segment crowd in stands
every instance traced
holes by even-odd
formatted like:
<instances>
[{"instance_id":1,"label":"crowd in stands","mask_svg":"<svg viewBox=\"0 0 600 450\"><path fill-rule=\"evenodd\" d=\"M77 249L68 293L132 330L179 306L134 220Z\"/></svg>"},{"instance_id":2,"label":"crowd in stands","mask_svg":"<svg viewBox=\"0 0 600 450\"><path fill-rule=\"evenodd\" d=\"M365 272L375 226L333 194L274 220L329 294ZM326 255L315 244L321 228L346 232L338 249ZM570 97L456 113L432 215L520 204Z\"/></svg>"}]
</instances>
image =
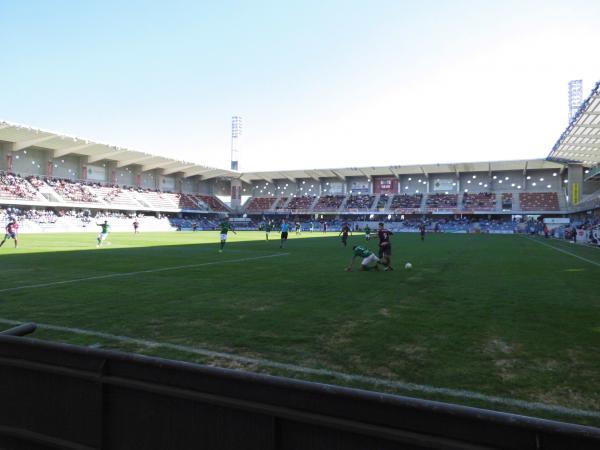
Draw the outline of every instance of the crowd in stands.
<instances>
[{"instance_id":1,"label":"crowd in stands","mask_svg":"<svg viewBox=\"0 0 600 450\"><path fill-rule=\"evenodd\" d=\"M346 196L340 195L327 195L325 196L321 196L317 202L314 208L315 211L334 211L340 208Z\"/></svg>"},{"instance_id":2,"label":"crowd in stands","mask_svg":"<svg viewBox=\"0 0 600 450\"><path fill-rule=\"evenodd\" d=\"M557 192L544 192L542 193L519 193L520 210L527 211L541 210L544 211L558 211L560 208Z\"/></svg>"},{"instance_id":3,"label":"crowd in stands","mask_svg":"<svg viewBox=\"0 0 600 450\"><path fill-rule=\"evenodd\" d=\"M346 203L346 209L350 210L351 209L370 209L375 197L371 195L350 195Z\"/></svg>"},{"instance_id":4,"label":"crowd in stands","mask_svg":"<svg viewBox=\"0 0 600 450\"><path fill-rule=\"evenodd\" d=\"M37 195L37 190L25 179L16 174L5 172L0 172L0 197L8 199L36 200Z\"/></svg>"},{"instance_id":5,"label":"crowd in stands","mask_svg":"<svg viewBox=\"0 0 600 450\"><path fill-rule=\"evenodd\" d=\"M251 199L246 207L246 211L264 211L272 209L273 206L277 199L276 197L253 197Z\"/></svg>"},{"instance_id":6,"label":"crowd in stands","mask_svg":"<svg viewBox=\"0 0 600 450\"><path fill-rule=\"evenodd\" d=\"M305 210L309 208L312 204L315 198L314 196L303 196L299 197L292 198L287 206L288 209L297 210Z\"/></svg>"},{"instance_id":7,"label":"crowd in stands","mask_svg":"<svg viewBox=\"0 0 600 450\"><path fill-rule=\"evenodd\" d=\"M457 194L446 194L436 193L434 194L429 194L426 200L426 205L428 209L455 209L457 205Z\"/></svg>"},{"instance_id":8,"label":"crowd in stands","mask_svg":"<svg viewBox=\"0 0 600 450\"><path fill-rule=\"evenodd\" d=\"M496 194L488 192L483 192L481 193L465 193L463 196L463 206L465 209L486 210L496 210Z\"/></svg>"},{"instance_id":9,"label":"crowd in stands","mask_svg":"<svg viewBox=\"0 0 600 450\"><path fill-rule=\"evenodd\" d=\"M212 196L208 195L194 195L195 198L198 199L207 205L210 209L214 211L227 212L228 210L222 202L216 198Z\"/></svg>"},{"instance_id":10,"label":"crowd in stands","mask_svg":"<svg viewBox=\"0 0 600 450\"><path fill-rule=\"evenodd\" d=\"M65 201L87 203L94 203L99 202L99 199L91 189L94 184L88 185L88 183L77 181L71 181L66 179L46 178L45 182L53 188Z\"/></svg>"},{"instance_id":11,"label":"crowd in stands","mask_svg":"<svg viewBox=\"0 0 600 450\"><path fill-rule=\"evenodd\" d=\"M416 194L412 195L406 194L399 194L394 196L390 208L391 210L400 209L415 209L420 208L423 196L423 194Z\"/></svg>"}]
</instances>

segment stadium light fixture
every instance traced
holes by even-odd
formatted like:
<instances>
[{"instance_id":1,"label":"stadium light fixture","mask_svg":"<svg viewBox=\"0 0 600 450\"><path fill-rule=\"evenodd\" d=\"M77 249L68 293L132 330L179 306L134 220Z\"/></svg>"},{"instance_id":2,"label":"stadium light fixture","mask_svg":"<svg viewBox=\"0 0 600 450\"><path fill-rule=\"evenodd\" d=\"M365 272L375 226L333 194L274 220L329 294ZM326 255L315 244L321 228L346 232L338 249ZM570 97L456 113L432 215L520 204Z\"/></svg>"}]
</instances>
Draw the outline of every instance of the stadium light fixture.
<instances>
[{"instance_id":1,"label":"stadium light fixture","mask_svg":"<svg viewBox=\"0 0 600 450\"><path fill-rule=\"evenodd\" d=\"M470 184L471 182L471 180L468 180L467 183Z\"/></svg>"},{"instance_id":2,"label":"stadium light fixture","mask_svg":"<svg viewBox=\"0 0 600 450\"><path fill-rule=\"evenodd\" d=\"M494 174L493 179L496 180L497 178L496 174L495 176Z\"/></svg>"},{"instance_id":3,"label":"stadium light fixture","mask_svg":"<svg viewBox=\"0 0 600 450\"><path fill-rule=\"evenodd\" d=\"M468 193L468 189L465 189L464 192L467 193Z\"/></svg>"},{"instance_id":4,"label":"stadium light fixture","mask_svg":"<svg viewBox=\"0 0 600 450\"><path fill-rule=\"evenodd\" d=\"M534 182L532 184L532 186L536 187L534 186L538 185Z\"/></svg>"},{"instance_id":5,"label":"stadium light fixture","mask_svg":"<svg viewBox=\"0 0 600 450\"><path fill-rule=\"evenodd\" d=\"M480 182L478 184L479 186L483 186L481 185L484 183Z\"/></svg>"},{"instance_id":6,"label":"stadium light fixture","mask_svg":"<svg viewBox=\"0 0 600 450\"><path fill-rule=\"evenodd\" d=\"M409 187L407 186L405 186L405 190L409 189Z\"/></svg>"},{"instance_id":7,"label":"stadium light fixture","mask_svg":"<svg viewBox=\"0 0 600 450\"><path fill-rule=\"evenodd\" d=\"M519 186L518 184L517 189L521 189L522 188L520 184Z\"/></svg>"},{"instance_id":8,"label":"stadium light fixture","mask_svg":"<svg viewBox=\"0 0 600 450\"><path fill-rule=\"evenodd\" d=\"M484 187L487 188L488 186L488 184L484 184Z\"/></svg>"},{"instance_id":9,"label":"stadium light fixture","mask_svg":"<svg viewBox=\"0 0 600 450\"><path fill-rule=\"evenodd\" d=\"M448 195L448 192L446 190L445 195Z\"/></svg>"},{"instance_id":10,"label":"stadium light fixture","mask_svg":"<svg viewBox=\"0 0 600 450\"><path fill-rule=\"evenodd\" d=\"M531 176L527 176L526 179L529 180L531 179Z\"/></svg>"},{"instance_id":11,"label":"stadium light fixture","mask_svg":"<svg viewBox=\"0 0 600 450\"><path fill-rule=\"evenodd\" d=\"M307 182L303 181L302 180L302 184L305 184Z\"/></svg>"},{"instance_id":12,"label":"stadium light fixture","mask_svg":"<svg viewBox=\"0 0 600 450\"><path fill-rule=\"evenodd\" d=\"M550 189L551 187L550 183L548 186L547 184L547 188Z\"/></svg>"},{"instance_id":13,"label":"stadium light fixture","mask_svg":"<svg viewBox=\"0 0 600 450\"><path fill-rule=\"evenodd\" d=\"M588 169L587 169L585 170L585 174L587 174L591 171Z\"/></svg>"},{"instance_id":14,"label":"stadium light fixture","mask_svg":"<svg viewBox=\"0 0 600 450\"><path fill-rule=\"evenodd\" d=\"M554 177L558 176L557 175L557 173L555 172L551 175Z\"/></svg>"},{"instance_id":15,"label":"stadium light fixture","mask_svg":"<svg viewBox=\"0 0 600 450\"><path fill-rule=\"evenodd\" d=\"M502 184L503 180L499 180L498 183L501 184Z\"/></svg>"},{"instance_id":16,"label":"stadium light fixture","mask_svg":"<svg viewBox=\"0 0 600 450\"><path fill-rule=\"evenodd\" d=\"M538 181L543 182L544 180L544 178L540 178L540 180Z\"/></svg>"},{"instance_id":17,"label":"stadium light fixture","mask_svg":"<svg viewBox=\"0 0 600 450\"><path fill-rule=\"evenodd\" d=\"M515 187L515 183L513 183L512 182L511 187Z\"/></svg>"},{"instance_id":18,"label":"stadium light fixture","mask_svg":"<svg viewBox=\"0 0 600 450\"><path fill-rule=\"evenodd\" d=\"M454 182L453 181L452 186L456 186L456 182Z\"/></svg>"},{"instance_id":19,"label":"stadium light fixture","mask_svg":"<svg viewBox=\"0 0 600 450\"><path fill-rule=\"evenodd\" d=\"M568 180L564 180L564 183L567 184L568 182Z\"/></svg>"},{"instance_id":20,"label":"stadium light fixture","mask_svg":"<svg viewBox=\"0 0 600 450\"><path fill-rule=\"evenodd\" d=\"M472 178L475 179L478 177L475 175L473 175Z\"/></svg>"},{"instance_id":21,"label":"stadium light fixture","mask_svg":"<svg viewBox=\"0 0 600 450\"><path fill-rule=\"evenodd\" d=\"M418 183L421 183L422 180L420 179L418 179Z\"/></svg>"},{"instance_id":22,"label":"stadium light fixture","mask_svg":"<svg viewBox=\"0 0 600 450\"><path fill-rule=\"evenodd\" d=\"M410 177L409 176L408 181L412 181L412 178Z\"/></svg>"},{"instance_id":23,"label":"stadium light fixture","mask_svg":"<svg viewBox=\"0 0 600 450\"><path fill-rule=\"evenodd\" d=\"M419 190L414 191L417 193L419 193Z\"/></svg>"},{"instance_id":24,"label":"stadium light fixture","mask_svg":"<svg viewBox=\"0 0 600 450\"><path fill-rule=\"evenodd\" d=\"M505 180L507 180L508 182L509 178L508 175L507 177L506 175Z\"/></svg>"}]
</instances>

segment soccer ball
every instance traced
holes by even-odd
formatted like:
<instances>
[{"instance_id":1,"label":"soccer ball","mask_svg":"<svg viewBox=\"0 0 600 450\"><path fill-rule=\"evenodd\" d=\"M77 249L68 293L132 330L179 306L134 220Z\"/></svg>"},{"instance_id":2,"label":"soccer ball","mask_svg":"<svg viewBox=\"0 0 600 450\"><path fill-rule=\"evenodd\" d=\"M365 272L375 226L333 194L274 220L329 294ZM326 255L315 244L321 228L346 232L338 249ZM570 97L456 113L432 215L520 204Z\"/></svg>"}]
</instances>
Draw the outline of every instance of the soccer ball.
<instances>
[{"instance_id":1,"label":"soccer ball","mask_svg":"<svg viewBox=\"0 0 600 450\"><path fill-rule=\"evenodd\" d=\"M407 269L408 270L412 268L412 264L409 262L408 261L405 265L405 269Z\"/></svg>"}]
</instances>

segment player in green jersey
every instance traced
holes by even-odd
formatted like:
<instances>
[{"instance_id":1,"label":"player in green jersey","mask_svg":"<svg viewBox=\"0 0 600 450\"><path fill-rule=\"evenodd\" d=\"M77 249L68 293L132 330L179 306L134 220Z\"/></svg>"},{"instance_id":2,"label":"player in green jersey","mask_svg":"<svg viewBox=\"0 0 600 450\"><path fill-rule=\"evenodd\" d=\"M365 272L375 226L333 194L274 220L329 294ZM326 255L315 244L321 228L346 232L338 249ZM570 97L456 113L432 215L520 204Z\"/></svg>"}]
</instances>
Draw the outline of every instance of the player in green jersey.
<instances>
[{"instance_id":1,"label":"player in green jersey","mask_svg":"<svg viewBox=\"0 0 600 450\"><path fill-rule=\"evenodd\" d=\"M360 266L360 271L367 271L371 269L379 270L378 264L382 264L377 256L367 248L363 246L357 245L353 247L353 255L348 267L344 270L348 271L352 271L353 266L356 258L359 257L363 259Z\"/></svg>"},{"instance_id":2,"label":"player in green jersey","mask_svg":"<svg viewBox=\"0 0 600 450\"><path fill-rule=\"evenodd\" d=\"M231 231L235 234L237 234L227 219L226 219L220 224L221 229L220 234L220 248L219 252L221 253L222 252L226 242L227 238L228 232Z\"/></svg>"},{"instance_id":3,"label":"player in green jersey","mask_svg":"<svg viewBox=\"0 0 600 450\"><path fill-rule=\"evenodd\" d=\"M104 223L100 224L97 223L96 225L101 227L101 231L97 238L97 243L96 247L100 247L101 246L103 241L105 241L108 235L110 226L109 225L107 221L105 219Z\"/></svg>"},{"instance_id":4,"label":"player in green jersey","mask_svg":"<svg viewBox=\"0 0 600 450\"><path fill-rule=\"evenodd\" d=\"M371 236L371 230L369 226L367 224L364 229L365 234L365 238L367 241L370 240Z\"/></svg>"},{"instance_id":5,"label":"player in green jersey","mask_svg":"<svg viewBox=\"0 0 600 450\"><path fill-rule=\"evenodd\" d=\"M269 235L273 228L272 222L271 221L267 221L269 222L266 222L265 227L266 240L268 241L269 239Z\"/></svg>"}]
</instances>

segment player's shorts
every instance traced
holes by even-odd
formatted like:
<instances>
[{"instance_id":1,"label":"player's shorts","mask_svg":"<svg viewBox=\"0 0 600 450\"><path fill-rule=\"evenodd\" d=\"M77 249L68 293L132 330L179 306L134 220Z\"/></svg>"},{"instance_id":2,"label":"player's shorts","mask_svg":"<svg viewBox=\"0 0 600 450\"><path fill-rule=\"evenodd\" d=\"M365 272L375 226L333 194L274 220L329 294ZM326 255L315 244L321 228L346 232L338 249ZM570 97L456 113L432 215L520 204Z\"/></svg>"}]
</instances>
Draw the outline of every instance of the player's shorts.
<instances>
[{"instance_id":1,"label":"player's shorts","mask_svg":"<svg viewBox=\"0 0 600 450\"><path fill-rule=\"evenodd\" d=\"M368 268L375 266L379 260L379 258L374 254L372 254L362 260L361 265Z\"/></svg>"},{"instance_id":2,"label":"player's shorts","mask_svg":"<svg viewBox=\"0 0 600 450\"><path fill-rule=\"evenodd\" d=\"M220 240L222 241L226 241L227 239L227 234L220 234Z\"/></svg>"},{"instance_id":3,"label":"player's shorts","mask_svg":"<svg viewBox=\"0 0 600 450\"><path fill-rule=\"evenodd\" d=\"M379 247L379 258L383 258L385 256L391 256L392 254L391 244L383 247Z\"/></svg>"},{"instance_id":4,"label":"player's shorts","mask_svg":"<svg viewBox=\"0 0 600 450\"><path fill-rule=\"evenodd\" d=\"M365 236L366 240L370 240L371 236L370 233L366 233Z\"/></svg>"},{"instance_id":5,"label":"player's shorts","mask_svg":"<svg viewBox=\"0 0 600 450\"><path fill-rule=\"evenodd\" d=\"M106 239L108 235L108 233L100 233L98 237L101 241L107 240Z\"/></svg>"},{"instance_id":6,"label":"player's shorts","mask_svg":"<svg viewBox=\"0 0 600 450\"><path fill-rule=\"evenodd\" d=\"M17 234L13 232L14 233L6 233L4 239L16 239Z\"/></svg>"},{"instance_id":7,"label":"player's shorts","mask_svg":"<svg viewBox=\"0 0 600 450\"><path fill-rule=\"evenodd\" d=\"M347 242L348 236L349 235L342 235L342 242L345 243Z\"/></svg>"},{"instance_id":8,"label":"player's shorts","mask_svg":"<svg viewBox=\"0 0 600 450\"><path fill-rule=\"evenodd\" d=\"M281 239L287 239L288 237L288 232L281 232Z\"/></svg>"}]
</instances>

